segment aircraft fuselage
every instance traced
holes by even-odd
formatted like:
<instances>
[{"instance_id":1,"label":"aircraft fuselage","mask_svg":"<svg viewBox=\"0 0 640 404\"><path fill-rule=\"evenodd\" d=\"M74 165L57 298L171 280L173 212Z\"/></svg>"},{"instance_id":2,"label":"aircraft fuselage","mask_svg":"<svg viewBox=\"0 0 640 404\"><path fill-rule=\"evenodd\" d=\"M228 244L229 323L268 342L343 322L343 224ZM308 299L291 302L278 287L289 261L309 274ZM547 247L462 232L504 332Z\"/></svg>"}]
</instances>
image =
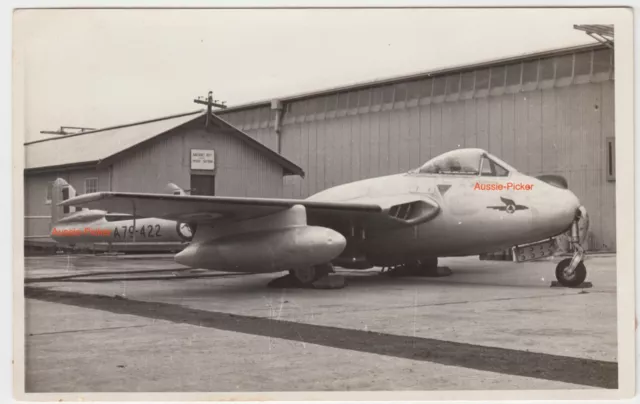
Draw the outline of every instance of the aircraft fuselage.
<instances>
[{"instance_id":1,"label":"aircraft fuselage","mask_svg":"<svg viewBox=\"0 0 640 404\"><path fill-rule=\"evenodd\" d=\"M184 224L174 221L155 218L142 218L134 220L123 220L109 221L103 216L95 219L85 220L74 220L74 217L70 217L65 221L54 224L51 231L50 236L58 243L64 245L88 245L96 243L167 242L189 242L192 236L190 228L185 228Z\"/></svg>"},{"instance_id":2,"label":"aircraft fuselage","mask_svg":"<svg viewBox=\"0 0 640 404\"><path fill-rule=\"evenodd\" d=\"M571 191L554 186L535 178L515 171L504 177L486 177L475 175L446 175L407 173L359 181L335 187L313 195L308 199L322 201L356 201L361 198L377 198L401 194L428 197L440 204L440 213L429 221L409 227L400 227L391 230L369 231L357 240L358 247L374 265L390 264L424 256L463 256L495 251L515 245L534 242L560 234L571 226L579 201Z\"/></svg>"}]
</instances>

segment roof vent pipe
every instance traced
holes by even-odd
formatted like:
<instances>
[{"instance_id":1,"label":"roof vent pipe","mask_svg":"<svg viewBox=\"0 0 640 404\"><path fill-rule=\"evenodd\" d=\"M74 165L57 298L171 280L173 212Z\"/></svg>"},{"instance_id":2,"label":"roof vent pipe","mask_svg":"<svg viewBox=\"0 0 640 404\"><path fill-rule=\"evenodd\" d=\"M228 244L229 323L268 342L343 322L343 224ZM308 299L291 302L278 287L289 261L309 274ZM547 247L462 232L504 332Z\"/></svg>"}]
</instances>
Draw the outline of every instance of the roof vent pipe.
<instances>
[{"instance_id":1,"label":"roof vent pipe","mask_svg":"<svg viewBox=\"0 0 640 404\"><path fill-rule=\"evenodd\" d=\"M281 154L281 123L283 112L283 103L279 100L275 99L271 101L271 109L275 111L274 129L277 135L277 152Z\"/></svg>"}]
</instances>

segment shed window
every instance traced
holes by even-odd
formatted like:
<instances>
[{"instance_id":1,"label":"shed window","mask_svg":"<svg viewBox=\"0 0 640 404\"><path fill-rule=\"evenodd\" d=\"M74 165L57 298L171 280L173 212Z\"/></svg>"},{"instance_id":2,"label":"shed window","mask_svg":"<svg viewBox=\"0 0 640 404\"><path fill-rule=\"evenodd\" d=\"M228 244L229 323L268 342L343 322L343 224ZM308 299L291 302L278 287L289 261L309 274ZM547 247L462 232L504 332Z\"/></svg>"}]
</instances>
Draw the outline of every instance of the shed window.
<instances>
[{"instance_id":1,"label":"shed window","mask_svg":"<svg viewBox=\"0 0 640 404\"><path fill-rule=\"evenodd\" d=\"M86 178L85 181L85 194L94 193L98 191L98 178Z\"/></svg>"},{"instance_id":2,"label":"shed window","mask_svg":"<svg viewBox=\"0 0 640 404\"><path fill-rule=\"evenodd\" d=\"M611 137L607 138L606 145L606 166L607 174L606 176L608 181L615 181L615 138Z\"/></svg>"}]
</instances>

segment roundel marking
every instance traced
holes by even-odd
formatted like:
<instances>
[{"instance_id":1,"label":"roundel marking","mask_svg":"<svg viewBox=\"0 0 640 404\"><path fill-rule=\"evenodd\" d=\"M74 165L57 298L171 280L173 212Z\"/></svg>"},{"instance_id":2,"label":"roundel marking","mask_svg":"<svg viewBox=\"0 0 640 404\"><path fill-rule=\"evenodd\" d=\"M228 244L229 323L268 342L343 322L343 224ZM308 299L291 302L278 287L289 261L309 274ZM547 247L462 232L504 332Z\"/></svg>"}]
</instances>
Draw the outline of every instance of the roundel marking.
<instances>
[{"instance_id":1,"label":"roundel marking","mask_svg":"<svg viewBox=\"0 0 640 404\"><path fill-rule=\"evenodd\" d=\"M179 237L186 241L191 241L193 238L193 232L190 225L187 223L182 222L178 222L176 228Z\"/></svg>"}]
</instances>

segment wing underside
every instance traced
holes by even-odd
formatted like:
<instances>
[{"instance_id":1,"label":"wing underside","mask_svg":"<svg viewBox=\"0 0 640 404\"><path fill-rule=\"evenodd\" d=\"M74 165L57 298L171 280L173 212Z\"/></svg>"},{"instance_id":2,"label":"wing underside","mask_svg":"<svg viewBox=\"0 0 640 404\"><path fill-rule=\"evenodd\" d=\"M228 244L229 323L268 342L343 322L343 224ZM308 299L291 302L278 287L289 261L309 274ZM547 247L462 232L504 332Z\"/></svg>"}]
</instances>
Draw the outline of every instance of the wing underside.
<instances>
[{"instance_id":1,"label":"wing underside","mask_svg":"<svg viewBox=\"0 0 640 404\"><path fill-rule=\"evenodd\" d=\"M129 213L138 217L155 217L178 221L198 223L226 223L245 220L269 215L299 205L305 206L309 223L334 228L342 228L355 225L372 228L413 225L429 220L439 213L439 205L431 199L423 196L407 195L399 195L377 198L361 198L357 200L340 202L287 199L179 195L112 192L101 192L83 195L64 201L60 205L84 207L112 212Z\"/></svg>"}]
</instances>

